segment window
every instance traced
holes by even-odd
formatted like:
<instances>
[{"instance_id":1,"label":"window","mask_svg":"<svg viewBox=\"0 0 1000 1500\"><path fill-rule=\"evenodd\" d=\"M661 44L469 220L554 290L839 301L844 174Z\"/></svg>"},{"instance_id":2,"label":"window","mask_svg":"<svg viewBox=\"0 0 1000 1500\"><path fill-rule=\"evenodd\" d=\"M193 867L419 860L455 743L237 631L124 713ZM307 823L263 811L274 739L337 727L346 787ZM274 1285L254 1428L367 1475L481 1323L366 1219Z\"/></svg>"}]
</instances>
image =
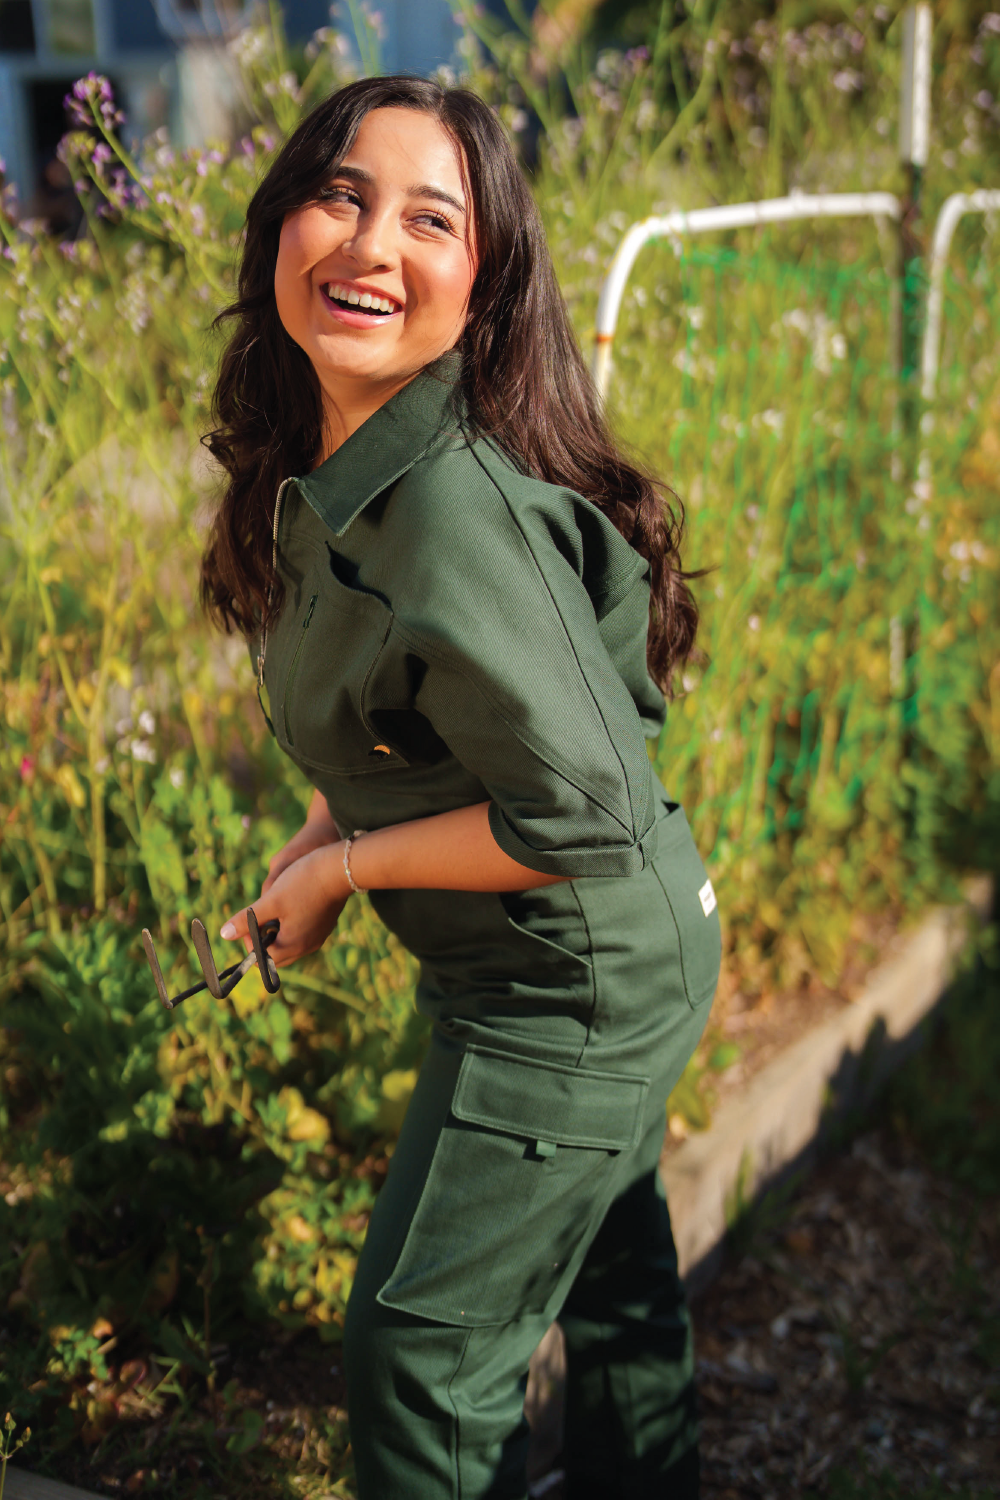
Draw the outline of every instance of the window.
<instances>
[{"instance_id":1,"label":"window","mask_svg":"<svg viewBox=\"0 0 1000 1500\"><path fill-rule=\"evenodd\" d=\"M55 54L92 56L96 50L96 41L92 0L46 0L48 39L48 49Z\"/></svg>"},{"instance_id":2,"label":"window","mask_svg":"<svg viewBox=\"0 0 1000 1500\"><path fill-rule=\"evenodd\" d=\"M30 0L0 0L0 53L33 53L35 49L35 34Z\"/></svg>"}]
</instances>

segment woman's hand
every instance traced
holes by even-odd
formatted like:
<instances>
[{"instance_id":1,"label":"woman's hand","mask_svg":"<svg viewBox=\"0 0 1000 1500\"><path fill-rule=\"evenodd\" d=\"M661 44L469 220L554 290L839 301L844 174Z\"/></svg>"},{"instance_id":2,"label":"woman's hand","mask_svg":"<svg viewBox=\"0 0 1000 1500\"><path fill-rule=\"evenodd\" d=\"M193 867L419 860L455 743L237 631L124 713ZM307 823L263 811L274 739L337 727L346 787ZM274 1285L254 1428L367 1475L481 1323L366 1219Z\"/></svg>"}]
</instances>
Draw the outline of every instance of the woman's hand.
<instances>
[{"instance_id":1,"label":"woman's hand","mask_svg":"<svg viewBox=\"0 0 1000 1500\"><path fill-rule=\"evenodd\" d=\"M299 859L316 849L340 840L341 835L337 825L329 813L325 799L315 791L304 824L298 831L269 861L267 876L262 887L262 894L266 894L281 874Z\"/></svg>"},{"instance_id":2,"label":"woman's hand","mask_svg":"<svg viewBox=\"0 0 1000 1500\"><path fill-rule=\"evenodd\" d=\"M259 899L252 904L260 926L274 917L280 921L280 932L269 950L277 967L285 966L318 949L335 928L351 891L343 872L343 844L327 842L296 859L276 876L269 875ZM247 951L251 949L245 908L227 920L220 934L226 940L242 940Z\"/></svg>"}]
</instances>

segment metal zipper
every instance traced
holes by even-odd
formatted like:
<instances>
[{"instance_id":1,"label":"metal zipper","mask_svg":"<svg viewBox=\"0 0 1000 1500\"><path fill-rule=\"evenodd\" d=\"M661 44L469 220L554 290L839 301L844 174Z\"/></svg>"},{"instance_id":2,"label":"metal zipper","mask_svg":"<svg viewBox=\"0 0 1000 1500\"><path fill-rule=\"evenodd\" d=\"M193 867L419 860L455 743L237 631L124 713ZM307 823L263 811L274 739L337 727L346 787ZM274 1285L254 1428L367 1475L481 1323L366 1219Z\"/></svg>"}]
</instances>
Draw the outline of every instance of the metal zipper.
<instances>
[{"instance_id":1,"label":"metal zipper","mask_svg":"<svg viewBox=\"0 0 1000 1500\"><path fill-rule=\"evenodd\" d=\"M279 485L275 503L272 538L272 571L269 583L267 603L267 615L270 611L277 568L278 537L281 509L285 491L288 485L293 482L292 478L288 478ZM267 623L262 622L260 651L257 661L257 685L259 694L264 684L264 672L267 638Z\"/></svg>"},{"instance_id":2,"label":"metal zipper","mask_svg":"<svg viewBox=\"0 0 1000 1500\"><path fill-rule=\"evenodd\" d=\"M288 703L301 655L305 642L305 635L309 628L319 594L312 594L302 623L300 635L285 681L282 710L283 721L288 744L293 746L294 742L288 719Z\"/></svg>"}]
</instances>

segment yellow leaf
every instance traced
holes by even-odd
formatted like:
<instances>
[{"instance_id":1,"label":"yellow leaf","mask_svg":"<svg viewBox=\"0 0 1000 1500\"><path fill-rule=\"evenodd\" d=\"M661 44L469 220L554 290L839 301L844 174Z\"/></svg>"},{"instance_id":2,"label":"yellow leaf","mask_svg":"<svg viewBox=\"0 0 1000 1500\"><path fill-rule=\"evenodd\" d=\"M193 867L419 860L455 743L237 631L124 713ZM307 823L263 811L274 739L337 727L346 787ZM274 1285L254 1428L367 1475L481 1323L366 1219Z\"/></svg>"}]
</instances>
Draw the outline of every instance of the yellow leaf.
<instances>
[{"instance_id":1,"label":"yellow leaf","mask_svg":"<svg viewBox=\"0 0 1000 1500\"><path fill-rule=\"evenodd\" d=\"M299 1090L288 1085L279 1092L278 1101L284 1107L286 1114L285 1136L290 1140L298 1142L307 1141L325 1142L330 1136L330 1126L326 1118L316 1110L306 1106Z\"/></svg>"},{"instance_id":2,"label":"yellow leaf","mask_svg":"<svg viewBox=\"0 0 1000 1500\"><path fill-rule=\"evenodd\" d=\"M288 1139L298 1142L307 1141L325 1142L329 1138L330 1132L329 1122L318 1111L305 1107L293 1126L289 1126L287 1133Z\"/></svg>"},{"instance_id":3,"label":"yellow leaf","mask_svg":"<svg viewBox=\"0 0 1000 1500\"><path fill-rule=\"evenodd\" d=\"M41 582L46 585L54 583L58 583L62 581L63 573L61 568L57 566L50 566L40 570L39 577Z\"/></svg>"},{"instance_id":4,"label":"yellow leaf","mask_svg":"<svg viewBox=\"0 0 1000 1500\"><path fill-rule=\"evenodd\" d=\"M315 1237L315 1231L301 1215L295 1214L286 1221L285 1226L290 1237L300 1243L310 1243Z\"/></svg>"},{"instance_id":5,"label":"yellow leaf","mask_svg":"<svg viewBox=\"0 0 1000 1500\"><path fill-rule=\"evenodd\" d=\"M133 678L131 665L119 658L113 658L109 664L110 673L120 685L127 690L131 689Z\"/></svg>"},{"instance_id":6,"label":"yellow leaf","mask_svg":"<svg viewBox=\"0 0 1000 1500\"><path fill-rule=\"evenodd\" d=\"M80 698L84 705L88 707L93 703L96 695L96 691L93 684L87 679L82 679L77 685L77 691Z\"/></svg>"},{"instance_id":7,"label":"yellow leaf","mask_svg":"<svg viewBox=\"0 0 1000 1500\"><path fill-rule=\"evenodd\" d=\"M78 808L82 808L86 805L87 799L86 793L73 766L69 762L65 762L60 765L55 774L55 780L63 792L70 804Z\"/></svg>"}]
</instances>

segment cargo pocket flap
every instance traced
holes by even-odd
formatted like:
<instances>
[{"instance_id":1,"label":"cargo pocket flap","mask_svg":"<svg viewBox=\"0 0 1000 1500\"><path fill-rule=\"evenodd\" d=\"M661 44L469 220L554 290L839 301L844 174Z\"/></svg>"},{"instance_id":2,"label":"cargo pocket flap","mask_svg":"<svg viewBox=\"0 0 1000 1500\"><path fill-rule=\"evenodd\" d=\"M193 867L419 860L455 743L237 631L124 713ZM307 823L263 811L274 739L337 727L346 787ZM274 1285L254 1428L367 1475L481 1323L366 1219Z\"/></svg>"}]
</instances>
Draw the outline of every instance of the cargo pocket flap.
<instances>
[{"instance_id":1,"label":"cargo pocket flap","mask_svg":"<svg viewBox=\"0 0 1000 1500\"><path fill-rule=\"evenodd\" d=\"M470 1046L463 1060L451 1111L460 1120L513 1135L556 1142L562 1145L609 1150L627 1150L639 1143L649 1079L633 1075L584 1070Z\"/></svg>"}]
</instances>

